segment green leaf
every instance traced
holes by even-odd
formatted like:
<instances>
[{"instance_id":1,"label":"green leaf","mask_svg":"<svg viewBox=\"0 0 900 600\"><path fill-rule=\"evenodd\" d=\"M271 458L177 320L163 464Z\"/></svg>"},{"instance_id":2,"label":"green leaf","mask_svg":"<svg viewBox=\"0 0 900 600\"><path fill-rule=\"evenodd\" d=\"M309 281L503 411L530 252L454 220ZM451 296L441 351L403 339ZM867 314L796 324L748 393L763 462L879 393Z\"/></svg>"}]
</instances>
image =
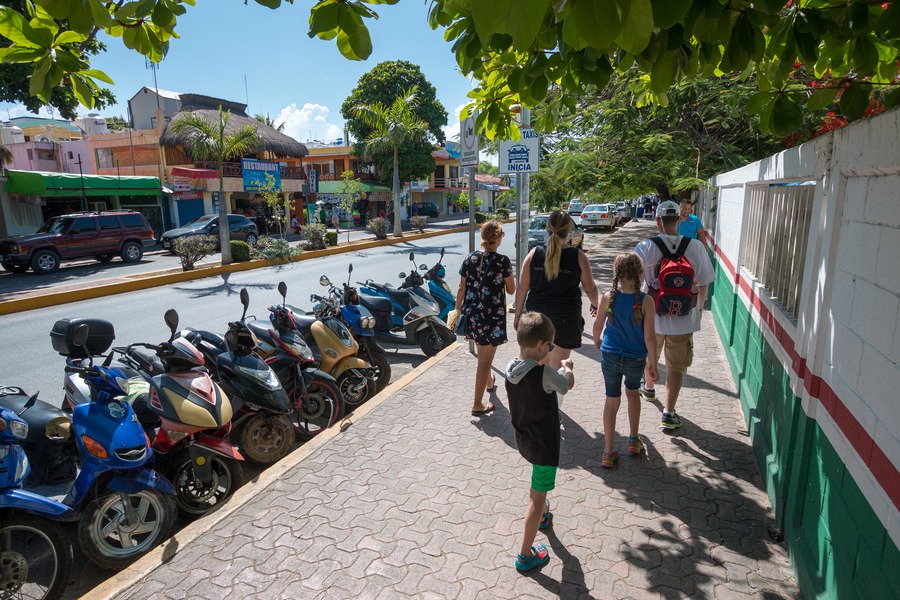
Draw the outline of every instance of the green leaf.
<instances>
[{"instance_id":1,"label":"green leaf","mask_svg":"<svg viewBox=\"0 0 900 600\"><path fill-rule=\"evenodd\" d=\"M651 69L651 82L650 87L653 92L660 93L666 90L675 81L678 71L678 57L677 53L664 51L659 54Z\"/></svg>"},{"instance_id":2,"label":"green leaf","mask_svg":"<svg viewBox=\"0 0 900 600\"><path fill-rule=\"evenodd\" d=\"M569 19L573 19L578 33L591 47L601 49L610 45L620 33L622 25L618 9L614 0L578 0L573 6Z\"/></svg>"},{"instance_id":3,"label":"green leaf","mask_svg":"<svg viewBox=\"0 0 900 600\"><path fill-rule=\"evenodd\" d=\"M333 0L329 0L319 4L312 8L310 12L309 24L310 26L308 32L309 37L318 36L322 38L324 33L329 36L322 39L333 39L336 34L340 12L340 5Z\"/></svg>"},{"instance_id":4,"label":"green leaf","mask_svg":"<svg viewBox=\"0 0 900 600\"><path fill-rule=\"evenodd\" d=\"M849 24L851 32L858 34L868 29L869 23L869 11L868 6L865 2L855 1L850 4L848 9L849 19Z\"/></svg>"},{"instance_id":5,"label":"green leaf","mask_svg":"<svg viewBox=\"0 0 900 600\"><path fill-rule=\"evenodd\" d=\"M50 44L45 45L40 43L40 38L24 18L19 13L12 9L7 7L0 7L0 34L19 46L34 48L45 48Z\"/></svg>"},{"instance_id":6,"label":"green leaf","mask_svg":"<svg viewBox=\"0 0 900 600\"><path fill-rule=\"evenodd\" d=\"M886 10L883 11L876 24L875 31L886 40L895 40L900 37L900 2L894 1L889 4Z\"/></svg>"},{"instance_id":7,"label":"green leaf","mask_svg":"<svg viewBox=\"0 0 900 600\"><path fill-rule=\"evenodd\" d=\"M259 4L268 8L273 9L279 8L281 4L281 0L254 0Z\"/></svg>"},{"instance_id":8,"label":"green leaf","mask_svg":"<svg viewBox=\"0 0 900 600\"><path fill-rule=\"evenodd\" d=\"M72 76L69 80L73 83L72 88L77 100L84 106L89 108L93 107L94 99L91 88L80 76Z\"/></svg>"},{"instance_id":9,"label":"green leaf","mask_svg":"<svg viewBox=\"0 0 900 600\"><path fill-rule=\"evenodd\" d=\"M652 18L653 24L661 29L667 29L679 22L685 17L694 0L652 0Z\"/></svg>"},{"instance_id":10,"label":"green leaf","mask_svg":"<svg viewBox=\"0 0 900 600\"><path fill-rule=\"evenodd\" d=\"M895 89L886 96L885 97L883 103L886 110L893 108L896 106L900 105L900 88Z\"/></svg>"},{"instance_id":11,"label":"green leaf","mask_svg":"<svg viewBox=\"0 0 900 600\"><path fill-rule=\"evenodd\" d=\"M57 46L69 43L79 43L79 44L85 40L87 36L77 32L71 31L63 31L54 40L53 44Z\"/></svg>"},{"instance_id":12,"label":"green leaf","mask_svg":"<svg viewBox=\"0 0 900 600\"><path fill-rule=\"evenodd\" d=\"M858 82L853 82L847 88L843 89L839 105L844 116L850 121L856 120L864 116L869 103L869 92L872 86L863 85Z\"/></svg>"},{"instance_id":13,"label":"green leaf","mask_svg":"<svg viewBox=\"0 0 900 600\"><path fill-rule=\"evenodd\" d=\"M49 92L46 88L46 79L53 62L48 55L38 62L33 73L30 77L29 88L29 93L34 96L38 96L42 98L49 97Z\"/></svg>"},{"instance_id":14,"label":"green leaf","mask_svg":"<svg viewBox=\"0 0 900 600\"><path fill-rule=\"evenodd\" d=\"M476 31L482 40L489 40L494 33L505 33L511 35L513 39L513 47L519 50L528 50L538 35L550 5L550 0L503 0L483 1L479 0L472 4L471 11Z\"/></svg>"},{"instance_id":15,"label":"green leaf","mask_svg":"<svg viewBox=\"0 0 900 600\"><path fill-rule=\"evenodd\" d=\"M864 35L856 38L853 48L852 58L855 68L862 74L871 74L878 67L879 57L878 49L866 35Z\"/></svg>"},{"instance_id":16,"label":"green leaf","mask_svg":"<svg viewBox=\"0 0 900 600\"><path fill-rule=\"evenodd\" d=\"M622 29L616 40L620 47L633 54L638 54L646 48L653 33L654 20L650 0L631 0L631 4L626 17L622 25Z\"/></svg>"},{"instance_id":17,"label":"green leaf","mask_svg":"<svg viewBox=\"0 0 900 600\"><path fill-rule=\"evenodd\" d=\"M337 37L337 46L342 55L351 60L364 60L368 58L372 51L372 45L370 35L368 30L364 25L360 25L352 34L347 34L344 30L340 30Z\"/></svg>"},{"instance_id":18,"label":"green leaf","mask_svg":"<svg viewBox=\"0 0 900 600\"><path fill-rule=\"evenodd\" d=\"M811 94L806 104L807 111L814 111L823 109L831 105L840 89L836 88L825 88L815 89Z\"/></svg>"},{"instance_id":19,"label":"green leaf","mask_svg":"<svg viewBox=\"0 0 900 600\"><path fill-rule=\"evenodd\" d=\"M107 84L114 85L114 81L104 72L96 69L88 69L80 72L81 75L102 81Z\"/></svg>"},{"instance_id":20,"label":"green leaf","mask_svg":"<svg viewBox=\"0 0 900 600\"><path fill-rule=\"evenodd\" d=\"M802 126L803 118L803 113L799 106L786 95L783 94L776 97L772 110L772 118L773 132L779 136L786 136L795 131Z\"/></svg>"},{"instance_id":21,"label":"green leaf","mask_svg":"<svg viewBox=\"0 0 900 600\"><path fill-rule=\"evenodd\" d=\"M745 110L750 114L755 114L761 111L772 99L772 94L765 92L756 92L748 99L745 105Z\"/></svg>"},{"instance_id":22,"label":"green leaf","mask_svg":"<svg viewBox=\"0 0 900 600\"><path fill-rule=\"evenodd\" d=\"M27 63L34 62L44 55L46 51L41 48L22 47L18 46L7 47L0 49L0 62L9 63Z\"/></svg>"}]
</instances>

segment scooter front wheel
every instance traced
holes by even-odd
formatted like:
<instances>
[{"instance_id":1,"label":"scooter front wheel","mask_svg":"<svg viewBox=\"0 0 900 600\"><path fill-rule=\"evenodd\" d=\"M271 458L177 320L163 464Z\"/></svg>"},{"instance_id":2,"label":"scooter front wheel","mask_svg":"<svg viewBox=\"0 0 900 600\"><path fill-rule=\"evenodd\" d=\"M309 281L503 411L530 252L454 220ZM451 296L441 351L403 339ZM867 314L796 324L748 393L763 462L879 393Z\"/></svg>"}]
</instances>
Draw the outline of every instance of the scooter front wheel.
<instances>
[{"instance_id":1,"label":"scooter front wheel","mask_svg":"<svg viewBox=\"0 0 900 600\"><path fill-rule=\"evenodd\" d=\"M371 382L354 369L351 369L342 374L337 381L340 390L343 396L346 409L353 410L367 401L372 394L371 386Z\"/></svg>"},{"instance_id":2,"label":"scooter front wheel","mask_svg":"<svg viewBox=\"0 0 900 600\"><path fill-rule=\"evenodd\" d=\"M425 356L432 357L436 355L451 343L455 339L449 331L441 330L434 327L428 327L421 330L417 335L417 340Z\"/></svg>"},{"instance_id":3,"label":"scooter front wheel","mask_svg":"<svg viewBox=\"0 0 900 600\"><path fill-rule=\"evenodd\" d=\"M176 519L176 506L172 497L154 489L146 489L134 494L109 493L98 498L89 504L78 524L78 537L80 546L89 560L103 569L119 570L150 551L170 535ZM128 502L133 511L127 511L123 502ZM129 519L127 512L133 512L136 518Z\"/></svg>"},{"instance_id":4,"label":"scooter front wheel","mask_svg":"<svg viewBox=\"0 0 900 600\"><path fill-rule=\"evenodd\" d=\"M4 524L0 531L0 598L22 598L54 600L61 596L68 582L72 565L72 551L64 532L54 523L42 519L24 515L12 515L4 518Z\"/></svg>"},{"instance_id":5,"label":"scooter front wheel","mask_svg":"<svg viewBox=\"0 0 900 600\"><path fill-rule=\"evenodd\" d=\"M382 390L389 384L392 375L391 366L384 352L375 351L370 349L369 360L375 372L375 381L376 393Z\"/></svg>"},{"instance_id":6,"label":"scooter front wheel","mask_svg":"<svg viewBox=\"0 0 900 600\"><path fill-rule=\"evenodd\" d=\"M286 456L292 449L295 437L291 421L286 415L271 415L267 416L256 414L245 421L240 427L239 446L244 456L249 460L259 465L266 466L277 462Z\"/></svg>"},{"instance_id":7,"label":"scooter front wheel","mask_svg":"<svg viewBox=\"0 0 900 600\"><path fill-rule=\"evenodd\" d=\"M199 518L220 505L237 489L244 483L242 467L239 461L213 454L208 457L211 465L211 477L209 482L203 482L194 474L193 463L189 450L183 448L172 460L174 468L171 474L171 480L176 490L175 499L179 513L184 517L190 519Z\"/></svg>"},{"instance_id":8,"label":"scooter front wheel","mask_svg":"<svg viewBox=\"0 0 900 600\"><path fill-rule=\"evenodd\" d=\"M308 438L317 435L338 421L344 415L344 401L342 393L333 380L313 377L306 391L308 397L304 398L301 389L295 389L295 409L290 416L295 431L301 435Z\"/></svg>"}]
</instances>

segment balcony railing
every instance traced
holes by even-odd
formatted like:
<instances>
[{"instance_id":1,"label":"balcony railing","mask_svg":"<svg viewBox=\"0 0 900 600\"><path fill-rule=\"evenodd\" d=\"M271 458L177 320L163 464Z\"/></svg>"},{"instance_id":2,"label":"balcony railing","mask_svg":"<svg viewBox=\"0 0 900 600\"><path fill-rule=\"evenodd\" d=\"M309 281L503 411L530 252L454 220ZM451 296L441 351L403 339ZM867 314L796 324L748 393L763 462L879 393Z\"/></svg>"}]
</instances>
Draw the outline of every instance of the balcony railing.
<instances>
[{"instance_id":1,"label":"balcony railing","mask_svg":"<svg viewBox=\"0 0 900 600\"><path fill-rule=\"evenodd\" d=\"M296 180L307 179L307 173L304 168L296 167L281 167L280 170L282 179L289 179ZM229 177L242 178L243 174L242 170L241 163L227 162L223 164L223 173L224 177ZM214 162L204 161L200 161L195 163L196 168L218 170L218 164Z\"/></svg>"},{"instance_id":2,"label":"balcony railing","mask_svg":"<svg viewBox=\"0 0 900 600\"><path fill-rule=\"evenodd\" d=\"M365 172L353 171L356 178L362 181L379 181L379 176L376 174ZM321 174L320 172L319 179L321 181L335 181L341 179L340 174L329 173Z\"/></svg>"},{"instance_id":3,"label":"balcony railing","mask_svg":"<svg viewBox=\"0 0 900 600\"><path fill-rule=\"evenodd\" d=\"M455 178L434 178L432 187L438 189L465 188L468 184L466 178L462 177Z\"/></svg>"}]
</instances>

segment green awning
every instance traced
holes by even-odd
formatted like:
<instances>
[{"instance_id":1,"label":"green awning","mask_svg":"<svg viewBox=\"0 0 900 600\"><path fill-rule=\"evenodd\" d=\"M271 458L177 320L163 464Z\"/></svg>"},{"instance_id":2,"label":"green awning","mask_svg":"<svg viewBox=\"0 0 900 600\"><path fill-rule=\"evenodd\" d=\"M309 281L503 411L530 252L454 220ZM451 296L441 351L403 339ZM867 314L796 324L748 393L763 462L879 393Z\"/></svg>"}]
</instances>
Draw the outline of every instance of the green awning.
<instances>
[{"instance_id":1,"label":"green awning","mask_svg":"<svg viewBox=\"0 0 900 600\"><path fill-rule=\"evenodd\" d=\"M13 193L35 195L46 197L71 196L82 196L82 176L78 174L30 171L7 170L6 191ZM112 176L85 174L83 178L84 194L89 197L101 196L160 195L161 189L159 177L141 176Z\"/></svg>"},{"instance_id":2,"label":"green awning","mask_svg":"<svg viewBox=\"0 0 900 600\"><path fill-rule=\"evenodd\" d=\"M343 181L319 181L318 186L319 193L328 194L334 194L339 193L339 188ZM391 189L388 187L377 183L365 181L361 181L362 186L367 193L385 192L390 193Z\"/></svg>"}]
</instances>

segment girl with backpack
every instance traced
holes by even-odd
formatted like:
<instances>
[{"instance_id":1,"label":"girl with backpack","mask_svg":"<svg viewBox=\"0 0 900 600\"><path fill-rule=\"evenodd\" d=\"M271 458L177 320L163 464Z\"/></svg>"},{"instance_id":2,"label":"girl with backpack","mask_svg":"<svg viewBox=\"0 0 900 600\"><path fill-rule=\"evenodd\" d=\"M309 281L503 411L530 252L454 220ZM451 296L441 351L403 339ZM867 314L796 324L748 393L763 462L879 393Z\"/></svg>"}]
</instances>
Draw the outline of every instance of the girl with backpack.
<instances>
[{"instance_id":1,"label":"girl with backpack","mask_svg":"<svg viewBox=\"0 0 900 600\"><path fill-rule=\"evenodd\" d=\"M617 464L619 456L614 447L616 417L621 403L622 385L624 379L630 430L627 449L630 454L639 455L645 447L638 434L641 406L639 391L643 374L646 366L654 382L658 379L657 366L656 335L654 322L655 310L653 299L640 291L643 278L643 263L636 253L627 253L616 256L613 266L614 273L612 290L602 296L593 328L594 345L602 351L601 364L606 391L606 396L603 419L605 447L601 459L601 467L612 468Z\"/></svg>"}]
</instances>

